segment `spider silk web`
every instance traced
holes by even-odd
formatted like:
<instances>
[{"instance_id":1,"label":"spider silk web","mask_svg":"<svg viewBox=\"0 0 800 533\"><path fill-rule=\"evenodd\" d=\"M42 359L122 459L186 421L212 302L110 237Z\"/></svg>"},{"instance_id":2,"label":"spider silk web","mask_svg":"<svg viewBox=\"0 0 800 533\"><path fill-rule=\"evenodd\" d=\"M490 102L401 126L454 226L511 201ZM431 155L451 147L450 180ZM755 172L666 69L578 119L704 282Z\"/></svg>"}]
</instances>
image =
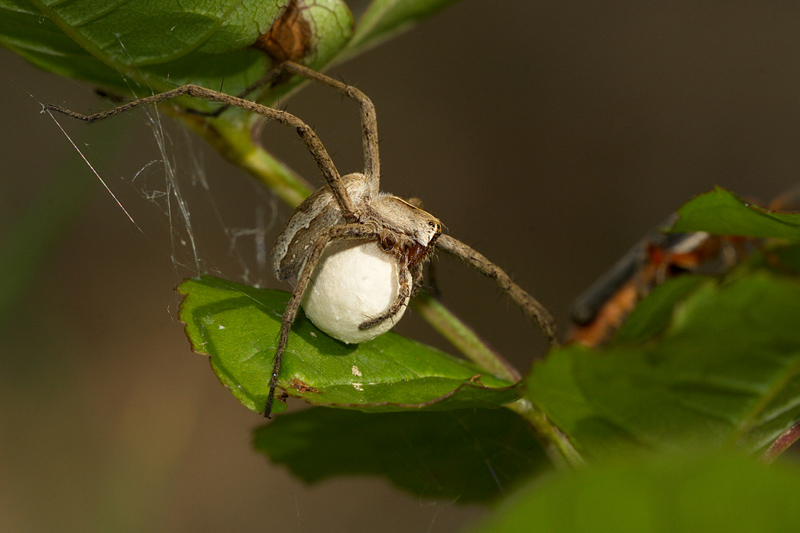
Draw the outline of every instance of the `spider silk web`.
<instances>
[{"instance_id":1,"label":"spider silk web","mask_svg":"<svg viewBox=\"0 0 800 533\"><path fill-rule=\"evenodd\" d=\"M91 124L85 124L54 113L49 115L123 214L164 257L173 270L176 281L208 273L256 286L265 286L273 277L268 261L269 241L278 217L277 199L263 185L219 157L214 166L227 169L222 173L215 171L211 176L207 171L206 157L210 149L190 131L152 105ZM95 146L82 142L87 128L112 128L117 121L130 123L119 139ZM105 149L120 151L127 164L133 168L120 175L109 172L96 151ZM160 220L165 231L143 230L152 225L153 220ZM139 135L143 123L149 131L149 136ZM107 103L101 107L109 110L115 103Z\"/></svg>"}]
</instances>

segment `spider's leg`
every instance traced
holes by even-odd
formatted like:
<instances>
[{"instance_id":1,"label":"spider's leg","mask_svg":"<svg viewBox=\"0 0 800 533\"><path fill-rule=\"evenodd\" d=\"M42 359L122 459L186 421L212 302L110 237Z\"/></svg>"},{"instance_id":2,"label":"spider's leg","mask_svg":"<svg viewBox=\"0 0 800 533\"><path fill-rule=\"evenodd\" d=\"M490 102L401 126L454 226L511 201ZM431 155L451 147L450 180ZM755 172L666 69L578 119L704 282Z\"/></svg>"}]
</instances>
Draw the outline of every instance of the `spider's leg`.
<instances>
[{"instance_id":1,"label":"spider's leg","mask_svg":"<svg viewBox=\"0 0 800 533\"><path fill-rule=\"evenodd\" d=\"M188 84L166 92L135 100L103 112L89 115L83 115L55 105L44 105L44 111L55 111L75 119L91 123L144 106L158 104L168 100L183 96L190 96L240 108L260 115L295 129L302 139L332 191L347 223L355 222L357 218L353 204L341 181L339 173L326 149L312 128L297 117L287 112L275 109L244 99L195 85Z\"/></svg>"},{"instance_id":2,"label":"spider's leg","mask_svg":"<svg viewBox=\"0 0 800 533\"><path fill-rule=\"evenodd\" d=\"M399 286L397 298L384 313L376 317L369 319L358 326L358 330L366 330L384 322L389 319L395 316L405 304L407 299L410 297L412 290L411 274L404 256L399 262L398 281Z\"/></svg>"},{"instance_id":3,"label":"spider's leg","mask_svg":"<svg viewBox=\"0 0 800 533\"><path fill-rule=\"evenodd\" d=\"M553 317L545 307L517 284L501 269L475 250L463 243L447 235L442 235L437 242L437 246L443 250L459 258L474 267L481 273L495 280L500 287L522 308L526 315L536 321L542 331L552 345L558 345L556 326Z\"/></svg>"},{"instance_id":4,"label":"spider's leg","mask_svg":"<svg viewBox=\"0 0 800 533\"><path fill-rule=\"evenodd\" d=\"M413 282L412 286L411 295L412 299L422 287L424 283L424 267L423 263L419 263L412 268L411 273ZM429 268L432 263L426 262L426 263Z\"/></svg>"},{"instance_id":5,"label":"spider's leg","mask_svg":"<svg viewBox=\"0 0 800 533\"><path fill-rule=\"evenodd\" d=\"M264 413L265 417L270 418L278 376L280 371L283 355L287 345L292 324L296 317L300 304L313 272L327 244L333 240L360 240L372 238L376 235L375 231L361 224L347 224L328 228L322 232L315 242L303 268L299 275L295 288L284 312L272 371L269 384L269 390Z\"/></svg>"},{"instance_id":6,"label":"spider's leg","mask_svg":"<svg viewBox=\"0 0 800 533\"><path fill-rule=\"evenodd\" d=\"M267 74L263 76L236 95L239 98L245 99L249 95L256 90L266 86L271 85L277 80L278 80L283 71L279 66L270 70ZM211 112L201 111L187 108L185 111L189 114L214 118L218 117L228 109L230 105L226 104Z\"/></svg>"},{"instance_id":7,"label":"spider's leg","mask_svg":"<svg viewBox=\"0 0 800 533\"><path fill-rule=\"evenodd\" d=\"M242 91L237 97L244 98L257 89L271 84L280 78L282 74L288 73L300 76L332 88L344 95L354 100L359 104L363 136L362 140L364 156L364 172L370 183L374 184L375 193L379 191L379 161L377 123L375 108L371 100L361 91L352 86L294 62L286 61L276 66L265 75ZM193 114L214 117L218 116L233 104L228 104L210 113L190 111Z\"/></svg>"},{"instance_id":8,"label":"spider's leg","mask_svg":"<svg viewBox=\"0 0 800 533\"><path fill-rule=\"evenodd\" d=\"M433 260L426 263L428 278L429 291L433 296L437 298L441 296L441 291L438 285L438 281L436 264ZM422 286L424 280L422 268L419 272L419 280L418 285Z\"/></svg>"},{"instance_id":9,"label":"spider's leg","mask_svg":"<svg viewBox=\"0 0 800 533\"><path fill-rule=\"evenodd\" d=\"M377 120L374 105L370 99L361 91L354 87L296 63L287 61L276 68L283 71L298 75L327 86L354 100L359 104L362 129L362 141L364 156L364 173L373 189L377 193L379 189L379 177L380 171L378 145Z\"/></svg>"},{"instance_id":10,"label":"spider's leg","mask_svg":"<svg viewBox=\"0 0 800 533\"><path fill-rule=\"evenodd\" d=\"M54 111L72 118L91 123L98 121L141 107L151 105L155 105L165 101L183 96L198 96L191 93L198 89L205 92L209 90L190 84L181 86L169 91L142 98L128 102L108 110L88 115L81 114L56 105L47 104L43 106L43 111ZM211 98L205 98L214 101L219 101L219 99ZM226 96L224 93L217 93Z\"/></svg>"}]
</instances>

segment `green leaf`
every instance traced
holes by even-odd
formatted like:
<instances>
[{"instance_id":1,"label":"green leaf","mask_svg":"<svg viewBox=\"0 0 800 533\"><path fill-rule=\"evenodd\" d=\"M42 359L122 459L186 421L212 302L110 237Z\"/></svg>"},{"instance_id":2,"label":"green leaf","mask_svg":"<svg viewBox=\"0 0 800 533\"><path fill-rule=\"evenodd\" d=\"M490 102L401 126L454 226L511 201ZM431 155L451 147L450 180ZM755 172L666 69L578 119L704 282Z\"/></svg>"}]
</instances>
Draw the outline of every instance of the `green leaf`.
<instances>
[{"instance_id":1,"label":"green leaf","mask_svg":"<svg viewBox=\"0 0 800 533\"><path fill-rule=\"evenodd\" d=\"M649 296L637 304L635 312L627 319L613 338L614 343L628 343L643 342L652 337L661 333L671 323L674 307L681 301L692 293L701 284L707 281L707 276L685 274L675 278L668 283L657 286Z\"/></svg>"},{"instance_id":2,"label":"green leaf","mask_svg":"<svg viewBox=\"0 0 800 533\"><path fill-rule=\"evenodd\" d=\"M286 465L294 475L309 483L343 475L372 475L386 477L396 485L424 499L444 499L466 503L490 499L501 495L522 480L548 469L548 462L534 434L522 418L508 410L456 410L444 412L404 413L362 413L353 411L313 408L283 416L267 425L257 429L254 436L254 446L276 463Z\"/></svg>"},{"instance_id":3,"label":"green leaf","mask_svg":"<svg viewBox=\"0 0 800 533\"><path fill-rule=\"evenodd\" d=\"M354 34L346 49L345 54L349 57L360 53L401 32L408 30L425 18L430 16L459 0L373 0L358 20Z\"/></svg>"},{"instance_id":4,"label":"green leaf","mask_svg":"<svg viewBox=\"0 0 800 533\"><path fill-rule=\"evenodd\" d=\"M800 420L800 279L760 270L744 274L739 273L728 281L685 282L680 279L666 284L653 295L665 305L675 305L667 321L662 313L636 310L631 319L637 333L627 333L603 349L594 350L575 345L552 352L546 361L534 366L526 381L528 397L587 455L604 456L639 447L651 449L692 447L702 449L734 444L749 452L764 451L781 433ZM653 335L643 339L642 332Z\"/></svg>"},{"instance_id":5,"label":"green leaf","mask_svg":"<svg viewBox=\"0 0 800 533\"><path fill-rule=\"evenodd\" d=\"M368 411L386 411L432 409L453 409L469 407L499 407L520 398L515 387L466 362L432 348L390 333L358 345L348 345L329 337L315 327L300 313L294 324L283 362L278 385L291 396L301 398L312 404L353 408ZM185 281L178 289L185 297L179 312L194 350L211 356L211 364L220 381L230 388L236 398L251 410L263 411L283 312L289 297L287 292L253 288L209 276Z\"/></svg>"},{"instance_id":6,"label":"green leaf","mask_svg":"<svg viewBox=\"0 0 800 533\"><path fill-rule=\"evenodd\" d=\"M146 91L160 92L190 82L212 88L222 88L235 95L265 74L271 65L268 55L250 47L260 35L266 33L283 12L288 0L270 0L259 2L244 2L232 0L80 0L69 2L49 2L42 0L0 0L0 44L10 48L41 68L66 76L83 79L124 94ZM352 35L352 16L343 0L317 0L300 11L312 28L312 53L305 63L319 69L344 47Z\"/></svg>"},{"instance_id":7,"label":"green leaf","mask_svg":"<svg viewBox=\"0 0 800 533\"><path fill-rule=\"evenodd\" d=\"M739 198L732 193L721 188L700 195L683 205L678 211L679 218L669 230L673 232L685 233L703 231L719 235L733 235L763 238L777 238L800 242L800 214L777 213L761 208Z\"/></svg>"},{"instance_id":8,"label":"green leaf","mask_svg":"<svg viewBox=\"0 0 800 533\"><path fill-rule=\"evenodd\" d=\"M475 531L498 533L527 531L590 532L704 532L717 531L738 532L793 531L800 520L800 508L797 504L797 488L800 483L800 472L796 465L784 464L777 467L769 467L739 456L703 456L699 457L648 457L579 470L542 482L531 483L499 508L493 517Z\"/></svg>"}]
</instances>

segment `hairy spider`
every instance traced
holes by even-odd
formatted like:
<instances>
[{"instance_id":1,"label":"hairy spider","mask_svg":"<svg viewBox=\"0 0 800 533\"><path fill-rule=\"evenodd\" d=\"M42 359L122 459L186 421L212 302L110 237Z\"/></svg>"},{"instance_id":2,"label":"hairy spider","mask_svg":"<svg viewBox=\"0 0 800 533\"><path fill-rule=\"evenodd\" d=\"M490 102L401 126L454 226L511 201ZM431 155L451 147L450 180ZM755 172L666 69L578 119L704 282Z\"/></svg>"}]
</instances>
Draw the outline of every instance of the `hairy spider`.
<instances>
[{"instance_id":1,"label":"hairy spider","mask_svg":"<svg viewBox=\"0 0 800 533\"><path fill-rule=\"evenodd\" d=\"M556 329L551 315L538 301L512 281L505 272L469 246L441 232L442 226L438 219L408 201L380 191L377 125L374 106L369 98L356 88L295 63L284 62L263 79L268 83L285 73L301 76L335 89L358 103L363 134L364 172L341 176L315 132L295 115L244 99L191 84L124 104L118 107L92 115L83 115L49 104L45 108L89 123L146 105L156 104L179 96L191 96L225 104L216 114L231 106L248 110L295 129L314 158L327 183L308 198L294 211L281 232L272 254L273 268L278 279L285 280L297 276L296 284L283 315L264 414L270 416L283 355L289 340L289 333L301 303L312 321L323 330L345 342L360 342L376 337L391 328L404 312L408 302L421 283L423 268L435 247L456 256L495 281L538 325L551 343L556 344ZM388 286L382 290L384 301L377 312L358 310L365 298L374 300L374 289L339 292L333 295L314 290L307 291L311 282L336 287L341 280L375 268L361 265L365 256L377 257L378 263L389 264L391 278L378 274ZM348 312L329 312L331 299L350 299L344 307ZM342 275L341 268L354 269ZM336 263L335 256L345 257Z\"/></svg>"}]
</instances>

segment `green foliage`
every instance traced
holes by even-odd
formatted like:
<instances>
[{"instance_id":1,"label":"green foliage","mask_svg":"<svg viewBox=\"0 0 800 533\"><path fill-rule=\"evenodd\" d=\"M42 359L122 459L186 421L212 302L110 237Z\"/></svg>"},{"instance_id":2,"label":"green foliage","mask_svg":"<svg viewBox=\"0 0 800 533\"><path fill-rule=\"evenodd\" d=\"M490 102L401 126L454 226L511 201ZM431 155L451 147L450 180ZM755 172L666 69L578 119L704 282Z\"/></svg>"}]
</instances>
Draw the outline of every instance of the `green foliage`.
<instances>
[{"instance_id":1,"label":"green foliage","mask_svg":"<svg viewBox=\"0 0 800 533\"><path fill-rule=\"evenodd\" d=\"M651 305L631 317L631 328L650 333L646 337L623 330L617 340L605 348L595 350L576 345L561 349L533 368L526 381L529 398L547 413L551 420L571 437L574 444L589 456L610 455L632 448L655 450L675 448L706 449L735 444L749 452L763 451L800 417L800 280L760 270L730 281L687 277L659 287L652 299L662 306L658 314L649 313ZM668 317L662 311L672 309Z\"/></svg>"},{"instance_id":2,"label":"green foliage","mask_svg":"<svg viewBox=\"0 0 800 533\"><path fill-rule=\"evenodd\" d=\"M800 218L795 214L773 212L742 200L730 192L719 187L710 192L700 195L680 208L678 212L680 218L669 231L682 232L704 231L718 235L730 235L765 238L785 239L795 242L800 241Z\"/></svg>"},{"instance_id":3,"label":"green foliage","mask_svg":"<svg viewBox=\"0 0 800 533\"><path fill-rule=\"evenodd\" d=\"M0 43L41 68L65 76L86 80L115 92L126 95L165 91L182 84L192 83L237 94L264 75L272 65L269 56L251 46L284 12L290 0L266 0L257 2L236 0L80 0L73 2L49 2L45 0L0 0ZM310 29L308 54L302 62L319 71L332 61L351 57L398 32L406 29L457 0L377 0L370 3L359 21L355 21L344 0L297 0L300 16Z\"/></svg>"},{"instance_id":4,"label":"green foliage","mask_svg":"<svg viewBox=\"0 0 800 533\"><path fill-rule=\"evenodd\" d=\"M67 76L87 80L123 94L140 91L148 85L158 92L189 81L209 87L221 87L223 79L230 90L240 90L263 74L268 65L265 55L247 47L281 15L282 2L243 3L234 1L211 3L197 0L188 2L136 0L125 2L110 0L51 3L35 0L3 0L0 4L0 42L40 67Z\"/></svg>"},{"instance_id":5,"label":"green foliage","mask_svg":"<svg viewBox=\"0 0 800 533\"><path fill-rule=\"evenodd\" d=\"M295 322L280 374L279 385L291 395L313 404L353 408L371 412L404 410L451 409L479 407L499 407L520 397L513 384L497 379L479 368L442 352L391 333L357 345L348 345L327 336L301 314ZM195 351L210 355L212 367L219 378L246 407L260 412L264 410L282 316L290 295L283 291L258 289L208 276L195 280L187 280L178 289L185 297L178 316L186 325L188 335Z\"/></svg>"},{"instance_id":6,"label":"green foliage","mask_svg":"<svg viewBox=\"0 0 800 533\"><path fill-rule=\"evenodd\" d=\"M562 531L780 531L790 529L799 517L793 494L800 477L796 467L768 468L743 457L729 455L731 449L772 458L796 440L800 407L800 280L797 276L799 247L765 243L765 250L719 278L695 275L679 277L661 286L642 302L608 346L597 350L573 345L553 352L526 376L526 396L543 410L585 456L594 459L593 468L530 483L494 515L479 531L557 530ZM775 213L754 207L719 188L684 204L672 231L699 231L797 241L800 215Z\"/></svg>"},{"instance_id":7,"label":"green foliage","mask_svg":"<svg viewBox=\"0 0 800 533\"><path fill-rule=\"evenodd\" d=\"M291 58L317 70L349 58L451 4L455 0L376 0L368 4L360 19L355 21L344 0L269 0L262 2L234 0L125 0L79 0L72 2L47 2L40 0L0 0L0 44L14 51L41 68L65 76L88 81L119 97L141 97L191 83L239 96L268 73L273 66L271 57L257 43L280 19L289 29L289 37L280 37L281 49L287 48L300 54ZM231 110L214 119L178 112L182 108L212 111L215 105L192 98L182 98L162 105L232 162L272 189L284 201L294 208L310 193L307 184L252 138L250 131L262 117ZM248 97L269 105L302 82L292 77L250 93ZM283 16L294 6L300 19Z\"/></svg>"},{"instance_id":8,"label":"green foliage","mask_svg":"<svg viewBox=\"0 0 800 533\"><path fill-rule=\"evenodd\" d=\"M780 468L770 468L743 457L727 454L669 455L658 457L649 456L628 458L532 483L516 494L488 521L475 531L498 533L529 531L549 531L585 533L614 531L622 533L663 532L706 532L715 531L740 532L793 531L800 518L800 508L795 501L800 472L795 465L784 465Z\"/></svg>"},{"instance_id":9,"label":"green foliage","mask_svg":"<svg viewBox=\"0 0 800 533\"><path fill-rule=\"evenodd\" d=\"M633 451L704 450L732 447L752 453L763 453L800 418L800 282L786 263L753 260L721 278L693 275L681 276L657 288L635 311L613 341L602 350L574 345L555 350L533 368L525 380L525 395L587 458L612 457ZM442 353L390 334L352 348L329 338L301 317L296 323L280 382L291 394L318 405L334 405L372 411L430 408L495 407L518 398L516 389ZM188 295L180 312L196 350L212 355L212 364L221 380L249 407L258 410L263 404L281 314L288 296L280 292L255 289L207 277L185 282L180 291ZM345 433L355 435L385 423L380 419L354 417L342 420L317 410L314 415L293 414L259 432L259 447L309 481L345 472L364 473L357 461L344 460L335 453L329 454L336 468L319 468L319 478L302 469L280 443L293 442L298 427L310 430L305 417L312 417L314 434L350 427ZM412 482L385 471L396 483L422 494L428 483ZM486 438L498 445L508 437L501 431L490 431ZM796 216L784 216L775 232L796 221ZM791 256L790 248L776 248L773 252ZM473 376L482 373L481 386L476 386ZM685 206L691 211L693 202L705 202L705 195ZM404 428L409 439L416 431ZM353 366L361 375L353 376Z\"/></svg>"},{"instance_id":10,"label":"green foliage","mask_svg":"<svg viewBox=\"0 0 800 533\"><path fill-rule=\"evenodd\" d=\"M373 475L387 478L400 487L427 499L443 499L463 502L482 501L500 496L527 477L547 470L547 461L536 439L523 419L507 410L464 409L443 412L367 413L332 409L314 408L282 417L256 430L254 440L256 449L266 454L273 462L287 466L294 475L310 483L341 475Z\"/></svg>"}]
</instances>

